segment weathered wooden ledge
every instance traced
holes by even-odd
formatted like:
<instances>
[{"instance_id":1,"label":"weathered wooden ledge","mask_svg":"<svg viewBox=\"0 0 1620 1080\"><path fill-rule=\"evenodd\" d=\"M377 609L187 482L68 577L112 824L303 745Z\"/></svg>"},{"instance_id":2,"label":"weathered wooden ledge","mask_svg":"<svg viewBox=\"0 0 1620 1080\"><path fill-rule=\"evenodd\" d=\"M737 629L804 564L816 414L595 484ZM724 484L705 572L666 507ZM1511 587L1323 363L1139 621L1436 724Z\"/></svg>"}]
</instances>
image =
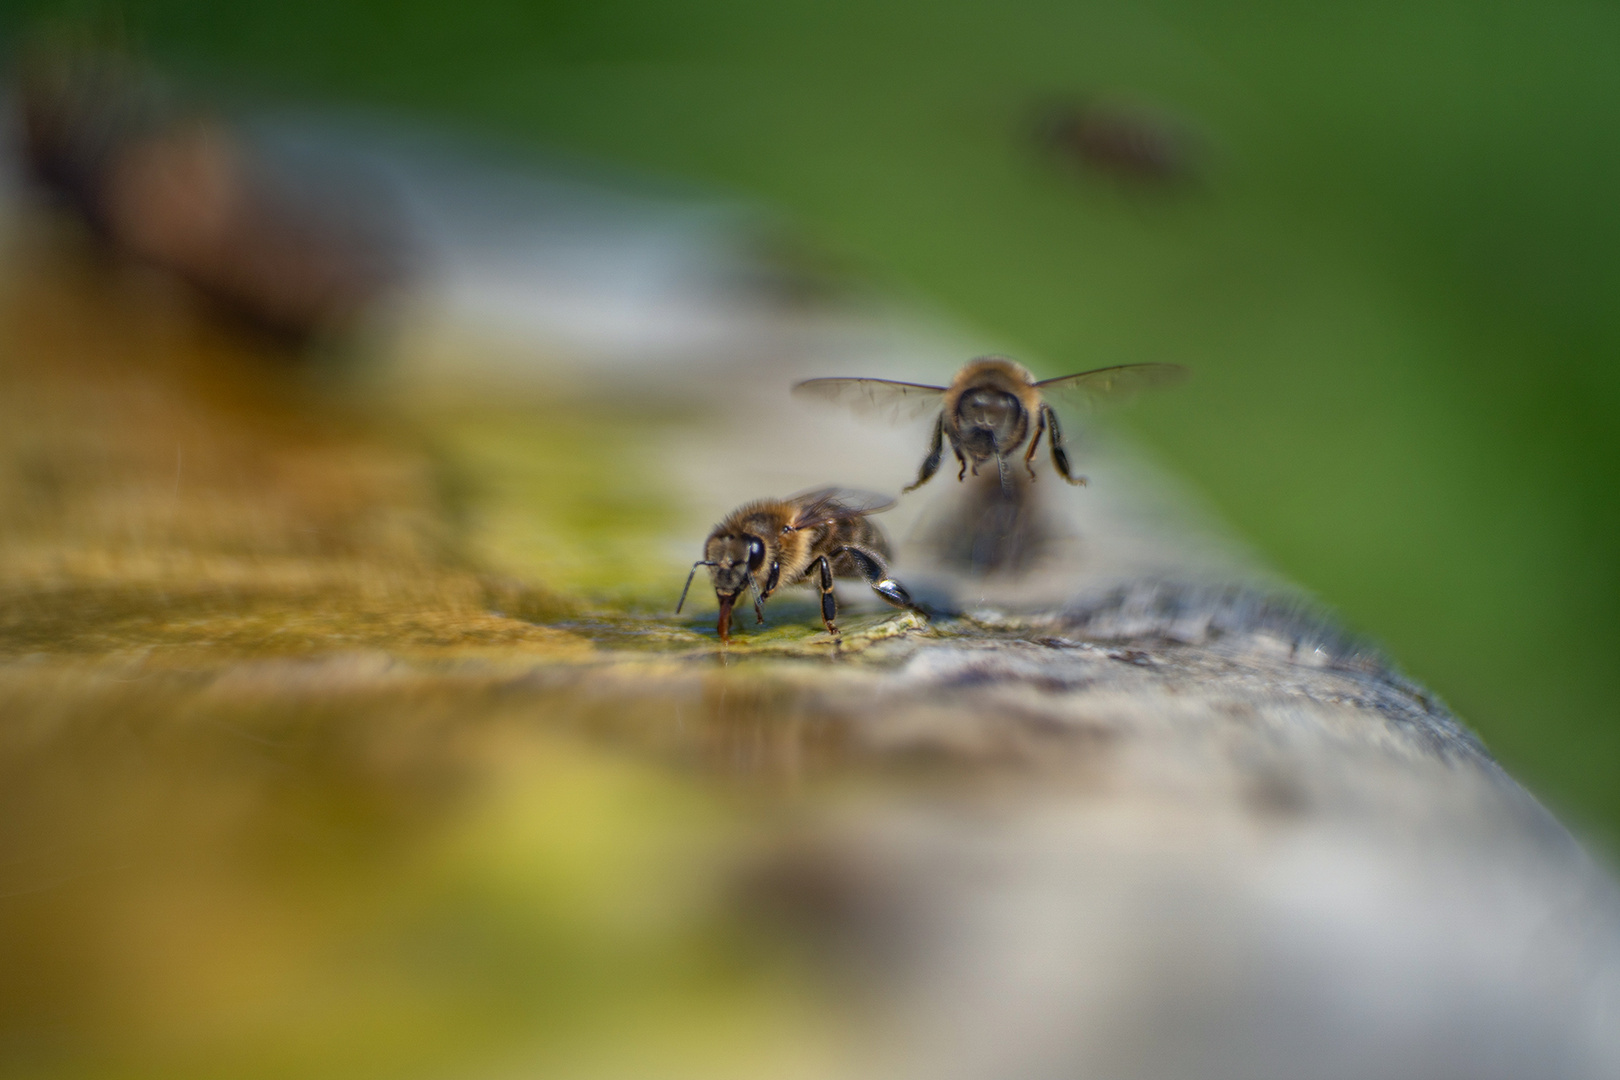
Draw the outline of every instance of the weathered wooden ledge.
<instances>
[{"instance_id":1,"label":"weathered wooden ledge","mask_svg":"<svg viewBox=\"0 0 1620 1080\"><path fill-rule=\"evenodd\" d=\"M4 1064L36 1075L313 1075L529 1072L547 1075L1219 1078L1611 1077L1620 1074L1620 905L1611 879L1438 701L1263 575L1221 560L1131 510L1131 486L1106 464L1080 507L1078 574L960 589L950 617L852 613L837 647L790 601L721 649L703 620L659 611L708 517L783 480L679 416L613 429L618 441L580 437L612 416L588 403L560 436L511 412L383 419L300 386L296 373L131 271L108 268L45 229L5 282L0 361L0 950L14 979L0 997ZM817 456L818 471L875 469L870 454L847 446ZM747 421L788 431L800 420L762 404ZM684 462L685 471L647 480L646 462Z\"/></svg>"}]
</instances>

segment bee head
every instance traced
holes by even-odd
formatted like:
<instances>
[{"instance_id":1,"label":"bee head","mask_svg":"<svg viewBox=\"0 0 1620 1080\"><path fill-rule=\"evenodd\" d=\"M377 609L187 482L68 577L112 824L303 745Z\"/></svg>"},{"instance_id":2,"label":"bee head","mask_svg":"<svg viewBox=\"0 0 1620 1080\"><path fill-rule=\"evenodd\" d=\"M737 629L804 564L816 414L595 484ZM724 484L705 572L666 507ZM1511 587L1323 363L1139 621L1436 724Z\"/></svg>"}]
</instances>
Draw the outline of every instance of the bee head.
<instances>
[{"instance_id":1,"label":"bee head","mask_svg":"<svg viewBox=\"0 0 1620 1080\"><path fill-rule=\"evenodd\" d=\"M978 443L984 443L982 453L990 453L1014 440L1027 423L1024 407L1015 395L994 388L977 387L963 393L956 409L964 443L978 451Z\"/></svg>"},{"instance_id":2,"label":"bee head","mask_svg":"<svg viewBox=\"0 0 1620 1080\"><path fill-rule=\"evenodd\" d=\"M766 549L763 539L747 532L734 535L719 535L711 537L706 549L706 557L710 564L711 580L718 595L735 596L747 588L749 575L758 573L765 560Z\"/></svg>"}]
</instances>

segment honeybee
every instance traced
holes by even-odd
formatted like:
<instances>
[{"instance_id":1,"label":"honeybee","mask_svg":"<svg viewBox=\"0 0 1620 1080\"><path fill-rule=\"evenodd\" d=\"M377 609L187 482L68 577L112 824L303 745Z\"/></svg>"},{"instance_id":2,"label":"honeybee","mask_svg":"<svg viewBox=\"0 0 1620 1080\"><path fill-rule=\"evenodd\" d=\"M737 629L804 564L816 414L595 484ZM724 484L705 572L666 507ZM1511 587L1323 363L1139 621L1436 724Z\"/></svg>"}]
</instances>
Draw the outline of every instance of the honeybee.
<instances>
[{"instance_id":1,"label":"honeybee","mask_svg":"<svg viewBox=\"0 0 1620 1080\"><path fill-rule=\"evenodd\" d=\"M878 415L897 420L915 419L937 410L930 446L915 483L903 490L910 493L926 483L938 470L947 440L960 465L959 482L993 457L1005 492L1012 493L1009 458L1028 440L1023 459L1030 478L1036 478L1032 462L1044 432L1048 434L1053 467L1070 484L1085 485L1086 477L1072 475L1056 413L1045 398L1049 395L1086 408L1104 400L1121 400L1143 389L1176 383L1186 377L1186 369L1177 364L1155 363L1120 365L1037 382L1023 365L1005 357L987 356L972 360L960 370L948 387L866 378L819 378L796 383L792 393L802 398L839 404L862 416Z\"/></svg>"},{"instance_id":2,"label":"honeybee","mask_svg":"<svg viewBox=\"0 0 1620 1080\"><path fill-rule=\"evenodd\" d=\"M708 567L719 605L718 631L721 641L729 641L733 604L746 587L752 594L757 622L763 623L763 604L779 588L809 582L819 587L823 620L829 633L837 635L834 577L861 577L882 599L899 608L919 611L904 587L889 575L890 546L881 529L866 516L891 508L895 501L879 496L836 488L823 488L780 499L763 499L741 506L715 527L705 542L704 558L693 564L675 611L680 613L697 568Z\"/></svg>"},{"instance_id":3,"label":"honeybee","mask_svg":"<svg viewBox=\"0 0 1620 1080\"><path fill-rule=\"evenodd\" d=\"M1038 110L1036 130L1037 145L1059 166L1084 169L1139 191L1156 189L1162 192L1194 186L1204 177L1208 147L1191 130L1168 115L1136 105L1095 99L1087 101L1055 101Z\"/></svg>"}]
</instances>

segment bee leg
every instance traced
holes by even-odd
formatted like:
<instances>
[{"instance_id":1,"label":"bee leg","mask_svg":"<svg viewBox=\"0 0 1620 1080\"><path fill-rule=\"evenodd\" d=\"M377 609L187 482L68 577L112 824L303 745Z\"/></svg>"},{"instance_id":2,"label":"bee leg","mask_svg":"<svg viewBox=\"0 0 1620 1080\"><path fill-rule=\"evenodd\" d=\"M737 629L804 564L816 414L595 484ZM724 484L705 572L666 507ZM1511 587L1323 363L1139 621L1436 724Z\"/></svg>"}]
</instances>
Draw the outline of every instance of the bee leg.
<instances>
[{"instance_id":1,"label":"bee leg","mask_svg":"<svg viewBox=\"0 0 1620 1080\"><path fill-rule=\"evenodd\" d=\"M753 574L749 573L746 578L752 594L753 604L756 615L756 623L762 625L764 621L763 616L763 597Z\"/></svg>"},{"instance_id":2,"label":"bee leg","mask_svg":"<svg viewBox=\"0 0 1620 1080\"><path fill-rule=\"evenodd\" d=\"M1055 413L1050 406L1043 406L1042 412L1050 429L1050 451L1055 469L1070 485L1083 486L1087 484L1087 478L1083 476L1075 476L1071 474L1069 460L1063 447L1061 433Z\"/></svg>"},{"instance_id":3,"label":"bee leg","mask_svg":"<svg viewBox=\"0 0 1620 1080\"><path fill-rule=\"evenodd\" d=\"M903 586L890 577L883 560L877 553L865 548L852 546L844 549L866 582L880 597L893 606L922 613Z\"/></svg>"},{"instance_id":4,"label":"bee leg","mask_svg":"<svg viewBox=\"0 0 1620 1080\"><path fill-rule=\"evenodd\" d=\"M933 429L930 452L921 466L916 482L903 489L903 493L910 492L920 487L932 477L940 466L943 449L943 413L937 419Z\"/></svg>"},{"instance_id":5,"label":"bee leg","mask_svg":"<svg viewBox=\"0 0 1620 1080\"><path fill-rule=\"evenodd\" d=\"M1044 408L1038 412L1037 426L1024 457L1024 462L1030 480L1034 481L1037 477L1032 465L1032 460L1036 453L1046 427L1045 410Z\"/></svg>"},{"instance_id":6,"label":"bee leg","mask_svg":"<svg viewBox=\"0 0 1620 1080\"><path fill-rule=\"evenodd\" d=\"M822 617L830 635L838 636L839 631L835 623L837 612L836 600L833 590L833 577L828 559L824 556L818 559Z\"/></svg>"}]
</instances>

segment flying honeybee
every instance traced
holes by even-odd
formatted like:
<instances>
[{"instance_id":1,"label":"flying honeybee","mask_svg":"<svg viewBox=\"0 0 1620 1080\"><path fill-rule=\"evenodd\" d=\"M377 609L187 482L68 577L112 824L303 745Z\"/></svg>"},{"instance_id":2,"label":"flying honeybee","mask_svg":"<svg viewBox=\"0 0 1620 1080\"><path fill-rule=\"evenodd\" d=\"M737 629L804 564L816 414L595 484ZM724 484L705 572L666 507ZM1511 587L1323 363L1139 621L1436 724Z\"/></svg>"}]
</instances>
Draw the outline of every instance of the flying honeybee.
<instances>
[{"instance_id":1,"label":"flying honeybee","mask_svg":"<svg viewBox=\"0 0 1620 1080\"><path fill-rule=\"evenodd\" d=\"M837 635L834 577L860 577L887 603L909 610L919 610L903 586L889 576L890 547L880 528L866 517L895 505L889 498L836 488L824 488L781 499L763 499L741 506L713 529L705 544L704 558L693 565L675 612L681 610L698 566L708 567L719 605L718 630L721 641L729 640L733 604L745 588L751 591L757 620L763 622L763 603L781 587L812 582L820 589L822 617L829 633Z\"/></svg>"},{"instance_id":2,"label":"flying honeybee","mask_svg":"<svg viewBox=\"0 0 1620 1080\"><path fill-rule=\"evenodd\" d=\"M1110 179L1136 192L1156 190L1162 193L1195 187L1205 178L1210 148L1196 133L1167 113L1138 105L1094 98L1090 100L1063 100L1050 102L1038 110L1035 132L1037 145L1054 164L1069 171L1076 168Z\"/></svg>"},{"instance_id":3,"label":"flying honeybee","mask_svg":"<svg viewBox=\"0 0 1620 1080\"><path fill-rule=\"evenodd\" d=\"M1085 408L1103 401L1119 401L1141 390L1174 383L1186 377L1186 369L1177 364L1155 363L1120 365L1037 382L1025 367L1005 357L988 356L969 361L946 387L868 378L819 378L798 383L792 390L798 397L839 404L862 416L875 415L906 421L937 411L929 452L909 493L928 481L940 466L944 444L948 442L960 465L958 480L994 458L1004 490L1011 491L1009 459L1028 441L1023 458L1031 479L1035 478L1032 462L1044 432L1048 435L1053 466L1070 484L1086 484L1086 477L1072 475L1056 413L1046 399L1050 396Z\"/></svg>"}]
</instances>

